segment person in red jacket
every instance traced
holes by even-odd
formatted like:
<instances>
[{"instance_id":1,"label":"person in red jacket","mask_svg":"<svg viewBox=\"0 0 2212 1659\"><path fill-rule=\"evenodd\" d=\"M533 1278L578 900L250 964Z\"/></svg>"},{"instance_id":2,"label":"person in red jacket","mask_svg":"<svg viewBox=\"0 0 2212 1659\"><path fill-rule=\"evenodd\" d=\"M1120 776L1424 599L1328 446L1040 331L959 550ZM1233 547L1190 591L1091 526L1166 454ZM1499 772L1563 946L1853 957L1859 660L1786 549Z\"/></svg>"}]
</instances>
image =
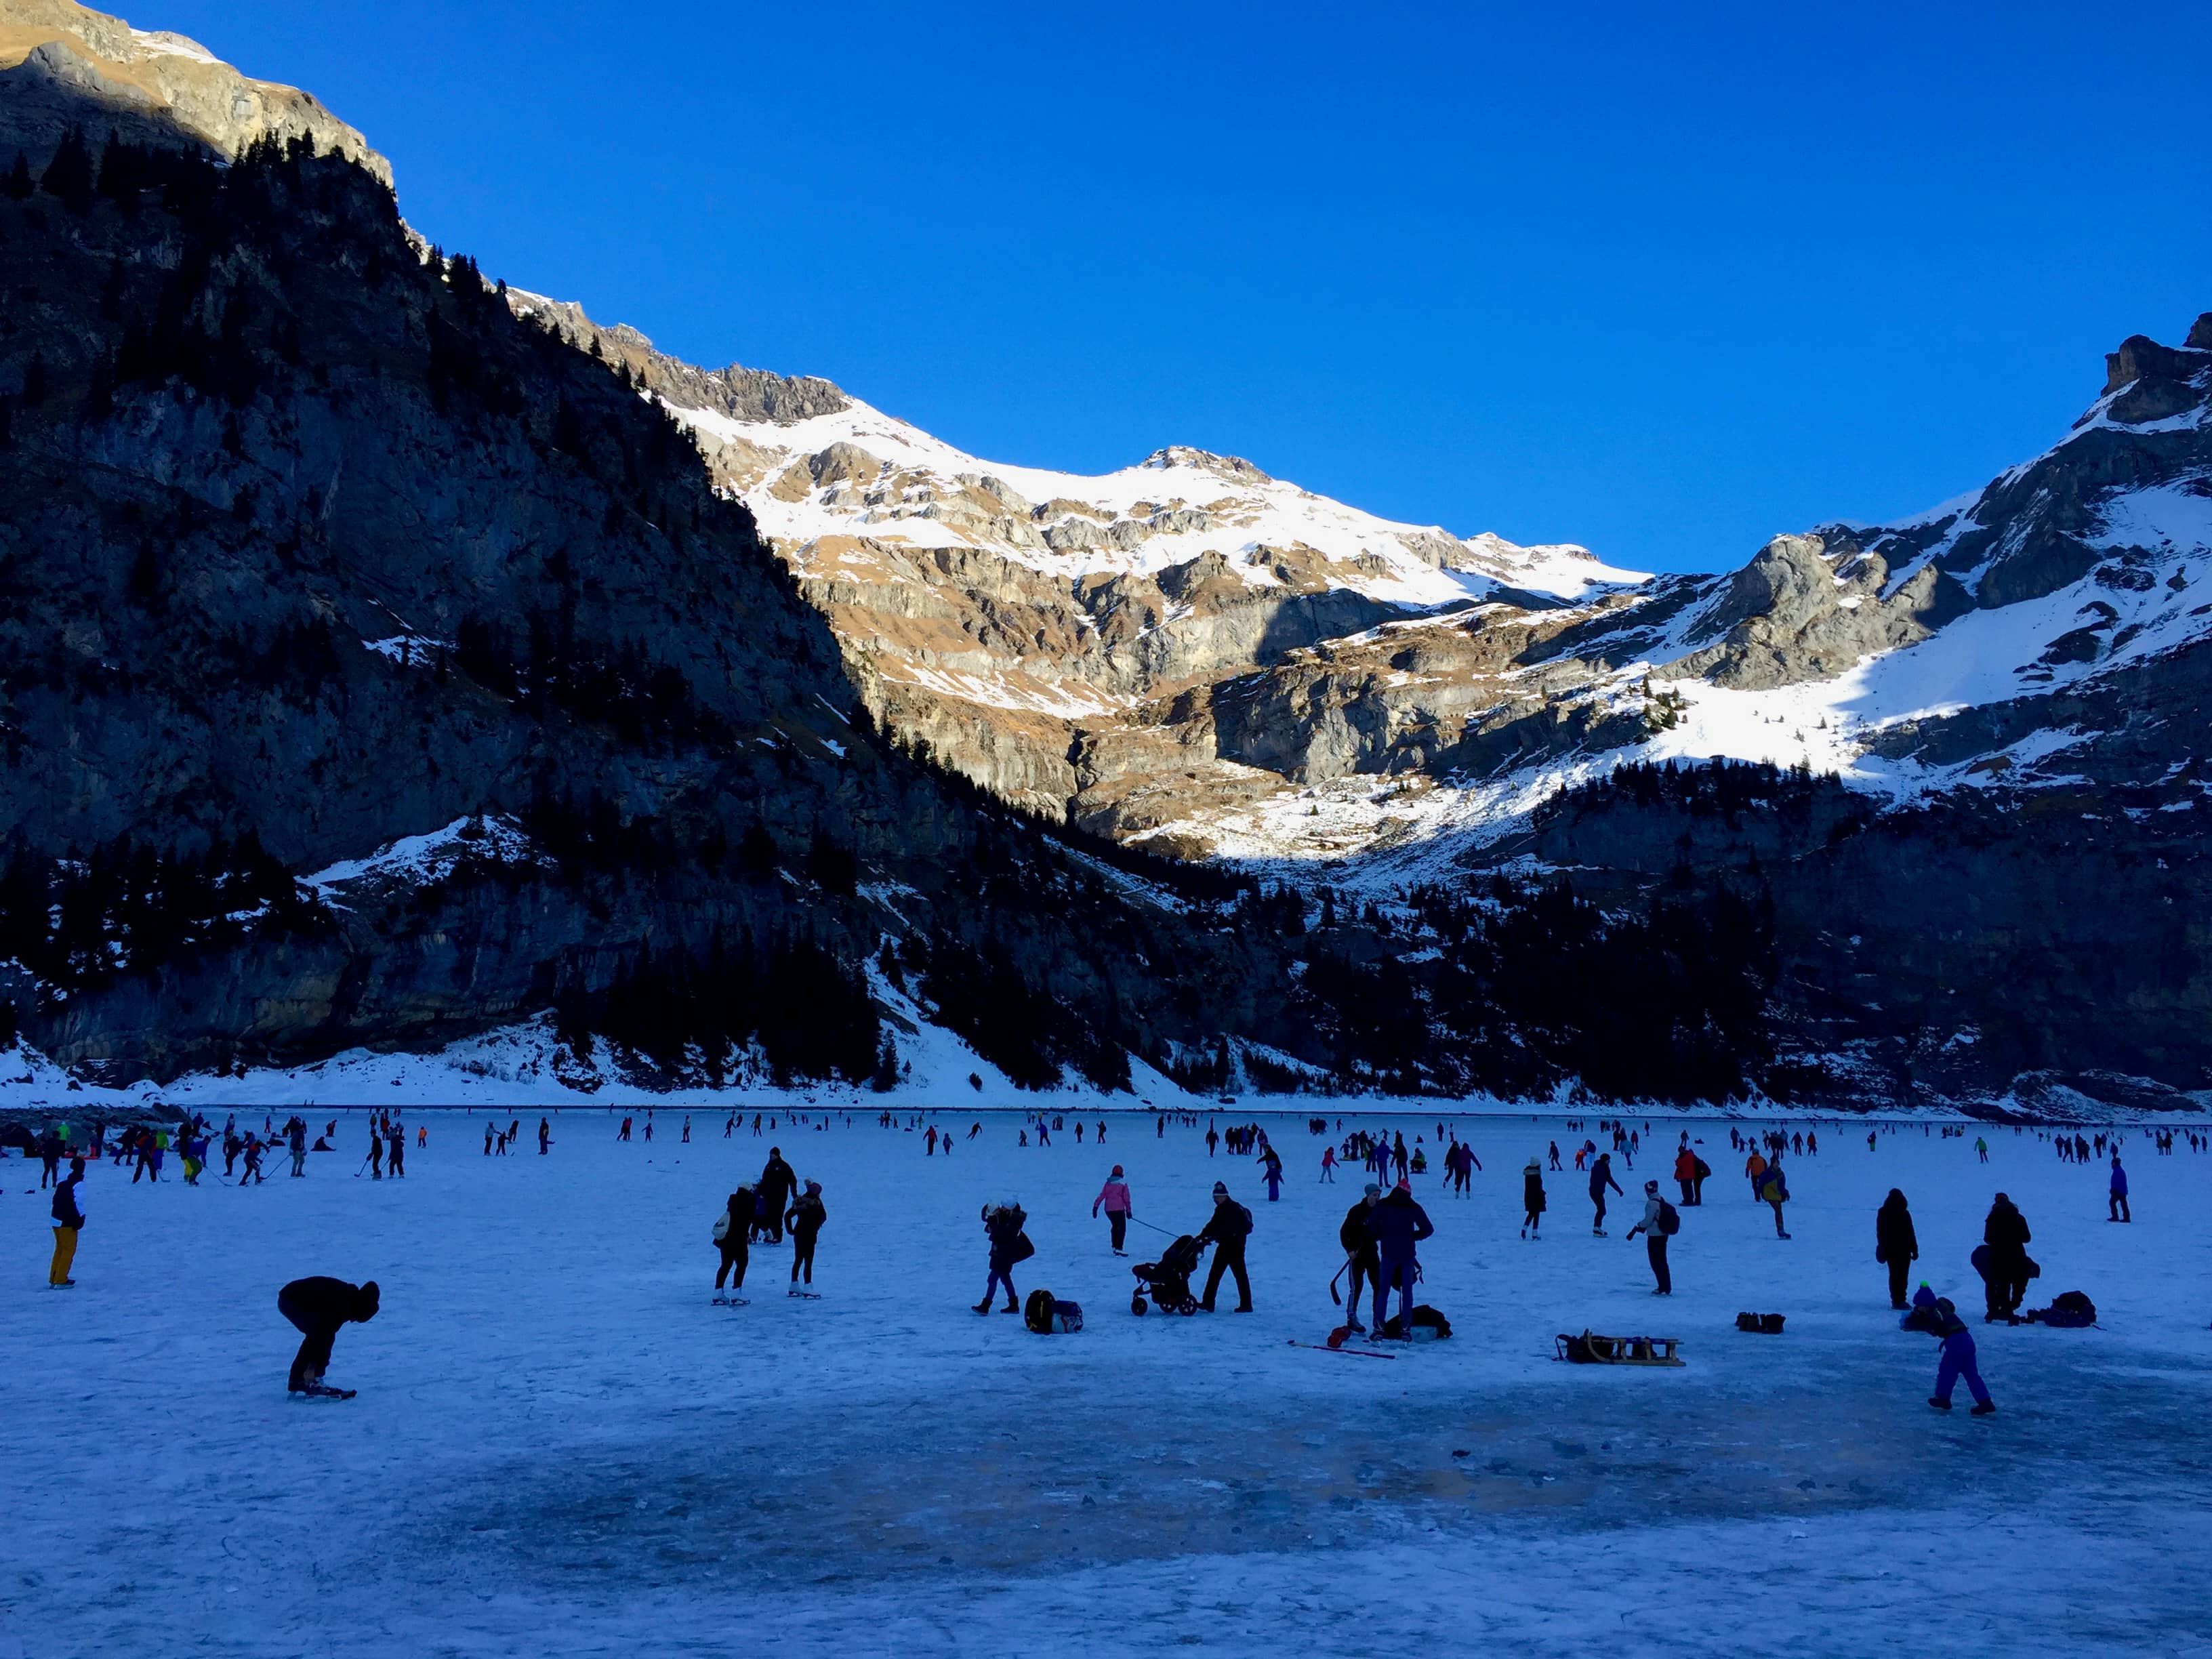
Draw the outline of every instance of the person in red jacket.
<instances>
[{"instance_id":1,"label":"person in red jacket","mask_svg":"<svg viewBox=\"0 0 2212 1659\"><path fill-rule=\"evenodd\" d=\"M1686 1138L1678 1149L1673 1172L1680 1188L1680 1201L1685 1206L1696 1203L1694 1191L1696 1178L1697 1158Z\"/></svg>"}]
</instances>

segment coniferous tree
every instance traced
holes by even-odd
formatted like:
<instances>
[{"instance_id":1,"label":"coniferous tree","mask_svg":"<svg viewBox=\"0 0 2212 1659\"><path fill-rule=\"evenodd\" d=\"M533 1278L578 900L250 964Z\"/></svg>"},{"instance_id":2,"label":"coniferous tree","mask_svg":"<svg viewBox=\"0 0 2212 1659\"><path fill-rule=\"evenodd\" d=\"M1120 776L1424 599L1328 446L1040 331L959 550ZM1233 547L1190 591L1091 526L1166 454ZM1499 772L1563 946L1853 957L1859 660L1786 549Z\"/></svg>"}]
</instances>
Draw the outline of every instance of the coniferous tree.
<instances>
[{"instance_id":1,"label":"coniferous tree","mask_svg":"<svg viewBox=\"0 0 2212 1659\"><path fill-rule=\"evenodd\" d=\"M88 212L94 198L95 184L93 158L79 131L72 126L41 178L41 189L58 198L70 211L79 214Z\"/></svg>"}]
</instances>

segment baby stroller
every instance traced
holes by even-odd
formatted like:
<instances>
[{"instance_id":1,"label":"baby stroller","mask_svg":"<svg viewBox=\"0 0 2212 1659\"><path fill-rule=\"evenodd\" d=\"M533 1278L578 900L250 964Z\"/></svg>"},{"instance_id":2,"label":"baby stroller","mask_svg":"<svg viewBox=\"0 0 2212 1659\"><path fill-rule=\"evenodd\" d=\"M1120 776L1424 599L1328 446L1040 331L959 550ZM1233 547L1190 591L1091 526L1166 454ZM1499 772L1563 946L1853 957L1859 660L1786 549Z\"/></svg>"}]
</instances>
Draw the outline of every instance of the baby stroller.
<instances>
[{"instance_id":1,"label":"baby stroller","mask_svg":"<svg viewBox=\"0 0 2212 1659\"><path fill-rule=\"evenodd\" d=\"M1189 1282L1206 1246L1192 1235L1176 1237L1157 1262L1136 1264L1131 1270L1139 1285L1132 1293L1132 1314L1141 1315L1147 1311L1146 1293L1164 1310L1193 1316L1200 1306Z\"/></svg>"}]
</instances>

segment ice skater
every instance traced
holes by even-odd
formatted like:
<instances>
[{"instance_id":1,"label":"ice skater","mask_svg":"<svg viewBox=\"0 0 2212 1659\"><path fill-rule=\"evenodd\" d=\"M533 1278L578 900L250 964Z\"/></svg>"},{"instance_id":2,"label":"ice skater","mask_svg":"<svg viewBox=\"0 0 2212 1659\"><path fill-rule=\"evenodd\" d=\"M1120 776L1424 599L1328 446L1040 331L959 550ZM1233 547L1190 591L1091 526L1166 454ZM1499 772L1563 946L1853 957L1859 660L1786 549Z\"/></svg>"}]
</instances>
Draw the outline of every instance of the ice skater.
<instances>
[{"instance_id":1,"label":"ice skater","mask_svg":"<svg viewBox=\"0 0 2212 1659\"><path fill-rule=\"evenodd\" d=\"M337 1331L345 1322L365 1322L374 1316L380 1307L380 1288L373 1279L356 1285L337 1279L318 1276L295 1280L283 1286L278 1297L278 1310L303 1335L291 1367L287 1384L289 1393L320 1397L351 1398L354 1391L326 1385L324 1378Z\"/></svg>"},{"instance_id":2,"label":"ice skater","mask_svg":"<svg viewBox=\"0 0 2212 1659\"><path fill-rule=\"evenodd\" d=\"M1521 1230L1522 1238L1540 1238L1540 1218L1547 1206L1547 1196L1543 1181L1543 1170L1539 1156L1533 1155L1524 1168L1523 1194L1524 1216ZM1557 1165L1557 1151L1555 1144L1553 1149L1555 1169Z\"/></svg>"},{"instance_id":3,"label":"ice skater","mask_svg":"<svg viewBox=\"0 0 2212 1659\"><path fill-rule=\"evenodd\" d=\"M2115 1150L2111 1159L2108 1194L2108 1220L2126 1223L2132 1222L2129 1203L2129 1185L2127 1175L2122 1164L2120 1154Z\"/></svg>"},{"instance_id":4,"label":"ice skater","mask_svg":"<svg viewBox=\"0 0 2212 1659\"><path fill-rule=\"evenodd\" d=\"M1776 1235L1778 1239L1788 1240L1791 1236L1785 1229L1784 1220L1784 1206L1790 1198L1781 1160L1781 1149L1778 1146L1775 1158L1759 1176L1758 1188L1759 1196L1771 1207L1774 1215Z\"/></svg>"},{"instance_id":5,"label":"ice skater","mask_svg":"<svg viewBox=\"0 0 2212 1659\"><path fill-rule=\"evenodd\" d=\"M784 1218L793 1243L790 1295L805 1295L799 1288L803 1267L805 1284L810 1287L817 1236L826 1219L826 1210L821 1196L821 1182L810 1179Z\"/></svg>"},{"instance_id":6,"label":"ice skater","mask_svg":"<svg viewBox=\"0 0 2212 1659\"><path fill-rule=\"evenodd\" d=\"M1347 1328L1364 1334L1366 1328L1358 1317L1364 1287L1371 1286L1378 1299L1382 1293L1382 1271L1375 1235L1368 1224L1368 1218L1381 1200L1380 1184L1371 1181L1365 1183L1362 1198L1349 1208L1340 1227L1340 1242L1346 1252L1350 1281L1346 1304Z\"/></svg>"},{"instance_id":7,"label":"ice skater","mask_svg":"<svg viewBox=\"0 0 2212 1659\"><path fill-rule=\"evenodd\" d=\"M1605 1237L1604 1221L1607 1211L1607 1192L1608 1188L1615 1194L1622 1194L1623 1190L1613 1179L1610 1170L1610 1153L1600 1153L1589 1168L1589 1194L1594 1205L1593 1237Z\"/></svg>"},{"instance_id":8,"label":"ice skater","mask_svg":"<svg viewBox=\"0 0 2212 1659\"><path fill-rule=\"evenodd\" d=\"M720 1261L714 1282L716 1304L744 1300L732 1293L742 1290L749 1263L750 1239L757 1208L755 1194L750 1188L742 1187L728 1195L725 1212L715 1220L712 1238L718 1249ZM732 1294L724 1294L726 1279Z\"/></svg>"}]
</instances>

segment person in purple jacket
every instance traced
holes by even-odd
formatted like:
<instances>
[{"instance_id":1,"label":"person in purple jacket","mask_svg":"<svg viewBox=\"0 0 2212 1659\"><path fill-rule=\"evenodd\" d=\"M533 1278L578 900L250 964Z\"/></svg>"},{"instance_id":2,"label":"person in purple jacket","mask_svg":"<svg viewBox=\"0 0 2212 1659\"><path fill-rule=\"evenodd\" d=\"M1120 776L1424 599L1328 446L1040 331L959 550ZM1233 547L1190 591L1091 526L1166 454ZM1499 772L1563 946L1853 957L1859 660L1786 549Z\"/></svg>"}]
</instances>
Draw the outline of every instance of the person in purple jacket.
<instances>
[{"instance_id":1,"label":"person in purple jacket","mask_svg":"<svg viewBox=\"0 0 2212 1659\"><path fill-rule=\"evenodd\" d=\"M1932 1333L1939 1341L1941 1352L1935 1393L1929 1399L1930 1407L1947 1412L1952 1409L1952 1395L1957 1381L1964 1377L1975 1402L1971 1413L1978 1416L1993 1413L1996 1408L1978 1369L1976 1344L1968 1327L1959 1318L1954 1304L1947 1297L1935 1301L1936 1328Z\"/></svg>"},{"instance_id":2,"label":"person in purple jacket","mask_svg":"<svg viewBox=\"0 0 2212 1659\"><path fill-rule=\"evenodd\" d=\"M2109 1184L2108 1219L2119 1222L2132 1222L2129 1204L2129 1188L2128 1178L2118 1153L2115 1151L2112 1158Z\"/></svg>"},{"instance_id":3,"label":"person in purple jacket","mask_svg":"<svg viewBox=\"0 0 2212 1659\"><path fill-rule=\"evenodd\" d=\"M1115 1164L1093 1202L1093 1217L1097 1218L1103 1205L1109 1226L1112 1253L1118 1256L1127 1255L1124 1246L1127 1225L1133 1214L1133 1203L1121 1164Z\"/></svg>"}]
</instances>

